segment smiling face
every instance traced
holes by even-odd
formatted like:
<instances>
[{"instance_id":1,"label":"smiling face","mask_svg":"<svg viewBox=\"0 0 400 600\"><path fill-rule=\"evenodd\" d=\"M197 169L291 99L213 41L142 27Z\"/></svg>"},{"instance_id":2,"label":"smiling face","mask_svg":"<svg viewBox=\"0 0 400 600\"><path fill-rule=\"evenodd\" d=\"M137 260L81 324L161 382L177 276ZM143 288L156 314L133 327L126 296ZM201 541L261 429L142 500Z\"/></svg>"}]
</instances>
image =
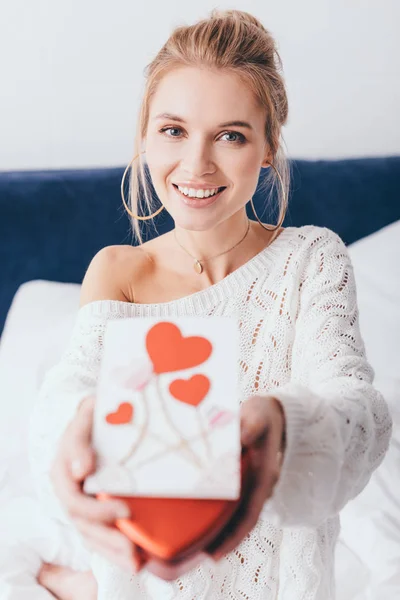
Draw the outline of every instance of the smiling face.
<instances>
[{"instance_id":1,"label":"smiling face","mask_svg":"<svg viewBox=\"0 0 400 600\"><path fill-rule=\"evenodd\" d=\"M265 138L265 110L257 104L251 91L237 75L225 72L214 72L206 69L183 67L172 71L162 79L151 101L145 143L147 161L156 193L178 226L193 231L206 231L225 221L244 208L256 190L260 169L268 159Z\"/></svg>"}]
</instances>

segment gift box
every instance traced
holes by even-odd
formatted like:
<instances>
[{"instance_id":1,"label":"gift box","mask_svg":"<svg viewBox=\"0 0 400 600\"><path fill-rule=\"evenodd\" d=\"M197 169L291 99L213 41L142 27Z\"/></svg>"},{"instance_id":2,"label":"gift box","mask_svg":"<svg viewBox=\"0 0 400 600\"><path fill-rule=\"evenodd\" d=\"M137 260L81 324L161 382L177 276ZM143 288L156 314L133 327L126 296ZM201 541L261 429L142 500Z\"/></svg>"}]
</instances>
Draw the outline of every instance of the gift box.
<instances>
[{"instance_id":1,"label":"gift box","mask_svg":"<svg viewBox=\"0 0 400 600\"><path fill-rule=\"evenodd\" d=\"M93 444L97 457L97 471L85 481L84 490L104 500L111 497L122 498L130 508L132 518L118 520L116 526L149 555L164 560L175 561L205 548L230 521L238 508L248 477L247 458L241 454L240 439L238 363L239 343L238 323L232 317L178 317L166 320L151 318L112 320L106 330L94 415Z\"/></svg>"}]
</instances>

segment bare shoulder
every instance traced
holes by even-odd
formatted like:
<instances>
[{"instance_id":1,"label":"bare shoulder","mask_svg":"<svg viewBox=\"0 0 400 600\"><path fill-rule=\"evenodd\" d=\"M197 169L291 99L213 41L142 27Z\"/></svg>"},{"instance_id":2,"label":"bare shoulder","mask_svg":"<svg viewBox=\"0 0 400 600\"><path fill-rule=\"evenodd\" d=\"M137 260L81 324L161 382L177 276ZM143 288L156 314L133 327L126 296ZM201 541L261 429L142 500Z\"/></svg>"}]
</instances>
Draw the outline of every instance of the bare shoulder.
<instances>
[{"instance_id":1,"label":"bare shoulder","mask_svg":"<svg viewBox=\"0 0 400 600\"><path fill-rule=\"evenodd\" d=\"M95 300L112 300L131 301L130 287L136 273L140 273L146 266L146 255L140 247L135 247L127 245L116 245L102 248L93 258L89 265L82 283L80 301L80 307Z\"/></svg>"}]
</instances>

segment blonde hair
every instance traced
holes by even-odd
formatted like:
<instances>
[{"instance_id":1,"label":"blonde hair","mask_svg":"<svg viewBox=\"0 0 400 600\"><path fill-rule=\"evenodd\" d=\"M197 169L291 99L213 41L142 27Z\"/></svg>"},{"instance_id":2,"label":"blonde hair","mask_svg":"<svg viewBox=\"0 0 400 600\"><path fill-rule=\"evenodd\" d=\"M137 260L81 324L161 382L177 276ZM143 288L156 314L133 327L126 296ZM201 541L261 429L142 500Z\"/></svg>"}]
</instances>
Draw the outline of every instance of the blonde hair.
<instances>
[{"instance_id":1,"label":"blonde hair","mask_svg":"<svg viewBox=\"0 0 400 600\"><path fill-rule=\"evenodd\" d=\"M288 102L282 73L282 63L272 36L255 17L246 12L235 10L219 11L214 8L209 18L200 21L193 25L177 27L152 61L145 69L146 80L143 98L138 117L135 144L135 155L140 154L139 158L132 163L130 171L129 202L133 214L139 214L141 200L144 196L145 203L144 210L152 213L154 209L144 166L142 160L142 142L145 137L148 124L150 102L162 77L175 68L184 66L208 68L233 72L249 85L260 105L266 108L267 116L265 126L266 142L273 156L273 163L280 173L283 184L283 191L273 168L268 168L268 176L264 177L265 186L270 186L270 197L276 187L279 203L279 223L286 213L290 178L290 168L281 144L281 128L286 123L288 115ZM139 222L133 218L133 227L140 244L142 240Z\"/></svg>"}]
</instances>

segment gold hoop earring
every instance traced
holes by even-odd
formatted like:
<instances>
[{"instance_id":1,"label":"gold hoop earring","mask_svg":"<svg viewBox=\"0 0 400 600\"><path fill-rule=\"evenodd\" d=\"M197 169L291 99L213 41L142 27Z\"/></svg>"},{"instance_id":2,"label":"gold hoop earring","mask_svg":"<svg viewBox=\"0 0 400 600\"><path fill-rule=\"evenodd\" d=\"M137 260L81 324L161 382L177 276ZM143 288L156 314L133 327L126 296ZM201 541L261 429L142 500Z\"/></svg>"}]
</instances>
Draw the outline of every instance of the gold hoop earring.
<instances>
[{"instance_id":1,"label":"gold hoop earring","mask_svg":"<svg viewBox=\"0 0 400 600\"><path fill-rule=\"evenodd\" d=\"M147 216L139 216L134 214L129 208L126 202L124 194L124 186L126 175L134 160L136 160L140 155L145 153L145 150L136 155L130 162L126 168L123 175L121 183L121 195L122 199L125 209L132 218L142 221L148 220L153 218L159 214L165 207L163 205L155 212L151 215Z\"/></svg>"},{"instance_id":2,"label":"gold hoop earring","mask_svg":"<svg viewBox=\"0 0 400 600\"><path fill-rule=\"evenodd\" d=\"M282 214L277 225L272 227L268 227L263 224L259 218L257 214L254 205L252 197L250 201L254 215L261 226L268 231L274 231L279 230L284 220L285 216L285 211L282 211ZM283 195L285 198L285 191L283 181L281 176L277 168L273 164L268 162L268 163L274 170L279 180Z\"/></svg>"}]
</instances>

